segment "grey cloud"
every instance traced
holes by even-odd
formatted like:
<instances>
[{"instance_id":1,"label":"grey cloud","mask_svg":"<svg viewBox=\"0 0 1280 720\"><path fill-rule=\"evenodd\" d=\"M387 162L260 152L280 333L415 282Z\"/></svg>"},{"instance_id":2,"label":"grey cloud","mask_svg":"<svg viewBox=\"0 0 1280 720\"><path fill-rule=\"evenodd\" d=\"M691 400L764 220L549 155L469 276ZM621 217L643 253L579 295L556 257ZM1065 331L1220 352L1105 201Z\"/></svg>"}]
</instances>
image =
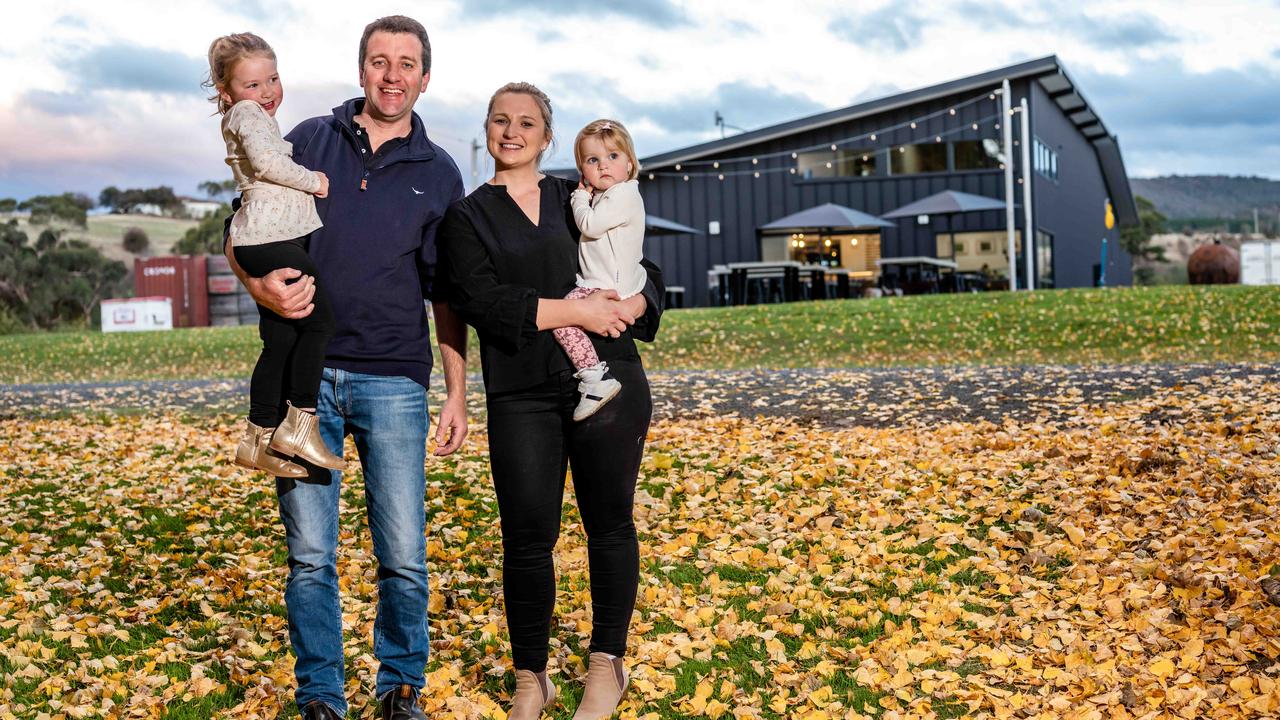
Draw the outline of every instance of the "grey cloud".
<instances>
[{"instance_id":1,"label":"grey cloud","mask_svg":"<svg viewBox=\"0 0 1280 720\"><path fill-rule=\"evenodd\" d=\"M727 32L737 35L759 35L759 29L753 25L745 21L734 19L725 22L724 27Z\"/></svg>"},{"instance_id":2,"label":"grey cloud","mask_svg":"<svg viewBox=\"0 0 1280 720\"><path fill-rule=\"evenodd\" d=\"M184 94L198 94L203 92L200 83L207 71L207 65L204 59L170 51L125 44L116 44L93 48L72 60L72 78L79 81L84 89L112 89Z\"/></svg>"},{"instance_id":3,"label":"grey cloud","mask_svg":"<svg viewBox=\"0 0 1280 720\"><path fill-rule=\"evenodd\" d=\"M1143 129L1155 126L1179 126L1204 129L1207 133L1227 125L1254 125L1280 128L1280 77L1261 66L1251 66L1239 70L1221 69L1205 73L1193 73L1176 60L1137 65L1129 75L1108 75L1089 70L1073 71L1088 99L1098 107L1100 115L1108 125L1121 124Z\"/></svg>"},{"instance_id":4,"label":"grey cloud","mask_svg":"<svg viewBox=\"0 0 1280 720\"><path fill-rule=\"evenodd\" d=\"M28 90L21 97L20 103L50 115L65 116L79 116L88 115L94 112L93 104L89 100L92 94L76 92L69 92L63 93L38 90Z\"/></svg>"},{"instance_id":5,"label":"grey cloud","mask_svg":"<svg viewBox=\"0 0 1280 720\"><path fill-rule=\"evenodd\" d=\"M54 24L61 27L73 29L88 29L88 25L84 19L71 15L63 15L56 19Z\"/></svg>"},{"instance_id":6,"label":"grey cloud","mask_svg":"<svg viewBox=\"0 0 1280 720\"><path fill-rule=\"evenodd\" d=\"M1202 173L1255 173L1276 178L1280 168L1280 77L1259 66L1194 73L1175 60L1136 66L1128 76L1109 75L1089 70L1073 71L1073 75L1109 130L1120 138L1127 164L1135 168L1165 168L1165 172Z\"/></svg>"},{"instance_id":7,"label":"grey cloud","mask_svg":"<svg viewBox=\"0 0 1280 720\"><path fill-rule=\"evenodd\" d=\"M830 32L850 42L857 42L901 52L920 43L924 28L929 24L926 19L896 4L892 4L854 18L844 17L831 22L827 28Z\"/></svg>"},{"instance_id":8,"label":"grey cloud","mask_svg":"<svg viewBox=\"0 0 1280 720\"><path fill-rule=\"evenodd\" d=\"M623 3L602 3L597 0L560 0L550 7L531 4L523 0L465 0L462 7L463 17L488 18L498 16L509 16L522 17L533 11L556 17L580 15L610 15L626 17L656 26L682 25L688 23L688 19L680 8L670 0L633 0Z\"/></svg>"},{"instance_id":9,"label":"grey cloud","mask_svg":"<svg viewBox=\"0 0 1280 720\"><path fill-rule=\"evenodd\" d=\"M608 80L584 74L567 73L553 76L549 84L555 100L555 93L563 93L573 100L579 97L597 97L617 110L621 121L631 123L644 118L670 132L696 132L714 130L714 113L717 109L723 114L727 123L749 129L812 113L824 109L821 105L802 95L740 81L721 84L714 90L697 98L676 98L660 101L646 100L640 101L617 92Z\"/></svg>"},{"instance_id":10,"label":"grey cloud","mask_svg":"<svg viewBox=\"0 0 1280 720\"><path fill-rule=\"evenodd\" d=\"M264 22L271 20L278 22L292 16L292 9L283 3L276 3L269 7L260 0L236 0L227 4L228 8L239 15L255 21Z\"/></svg>"},{"instance_id":11,"label":"grey cloud","mask_svg":"<svg viewBox=\"0 0 1280 720\"><path fill-rule=\"evenodd\" d=\"M1039 14L1011 10L1005 7L974 1L966 1L954 6L955 15L985 29L1052 29L1065 35L1071 36L1100 49L1139 49L1168 42L1174 39L1157 17L1144 13L1130 13L1115 17L1100 18L1089 15L1070 4L1049 5L1047 10Z\"/></svg>"},{"instance_id":12,"label":"grey cloud","mask_svg":"<svg viewBox=\"0 0 1280 720\"><path fill-rule=\"evenodd\" d=\"M564 41L567 37L561 32L554 29L540 29L537 34L537 40L541 43L552 43Z\"/></svg>"}]
</instances>

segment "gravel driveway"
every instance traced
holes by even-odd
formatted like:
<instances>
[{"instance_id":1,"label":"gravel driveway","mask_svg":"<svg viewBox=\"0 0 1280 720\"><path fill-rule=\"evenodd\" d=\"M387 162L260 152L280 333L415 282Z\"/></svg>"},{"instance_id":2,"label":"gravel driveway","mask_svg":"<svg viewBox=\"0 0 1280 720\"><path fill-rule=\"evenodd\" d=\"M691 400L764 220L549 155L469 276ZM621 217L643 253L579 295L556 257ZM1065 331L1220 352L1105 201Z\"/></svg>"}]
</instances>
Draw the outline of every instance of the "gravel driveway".
<instances>
[{"instance_id":1,"label":"gravel driveway","mask_svg":"<svg viewBox=\"0 0 1280 720\"><path fill-rule=\"evenodd\" d=\"M1004 420L1054 422L1078 414L1081 403L1104 409L1108 404L1160 395L1184 399L1224 392L1237 395L1280 384L1280 364L1192 364L1188 365L957 367L814 370L656 372L651 375L656 419L725 414L783 416L827 426L883 426ZM0 418L23 418L82 413L186 412L191 413L243 412L247 405L248 379L29 385L0 385ZM472 376L469 403L477 414L484 409L479 376ZM434 407L443 391L438 377L432 391ZM1180 403L1194 410L1197 403Z\"/></svg>"}]
</instances>

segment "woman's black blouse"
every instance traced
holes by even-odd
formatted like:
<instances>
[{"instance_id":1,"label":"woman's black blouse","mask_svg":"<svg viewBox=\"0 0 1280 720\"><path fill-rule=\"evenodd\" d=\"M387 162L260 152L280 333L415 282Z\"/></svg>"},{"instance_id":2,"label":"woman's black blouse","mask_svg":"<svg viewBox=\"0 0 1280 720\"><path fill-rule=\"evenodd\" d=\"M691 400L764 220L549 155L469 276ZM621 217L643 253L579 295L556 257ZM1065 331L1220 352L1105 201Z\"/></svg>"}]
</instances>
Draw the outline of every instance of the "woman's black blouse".
<instances>
[{"instance_id":1,"label":"woman's black blouse","mask_svg":"<svg viewBox=\"0 0 1280 720\"><path fill-rule=\"evenodd\" d=\"M538 298L561 299L574 288L578 265L578 236L568 198L577 185L573 182L548 176L541 180L540 222L535 227L503 186L484 184L448 209L437 232L440 274L450 306L478 332L486 391L492 393L526 389L542 384L549 376L573 368L566 354L556 342L550 330L538 331L536 323ZM658 328L665 291L658 266L644 261L650 280L642 292L647 302L646 314L617 339L587 333L603 361L639 359L634 340L652 341Z\"/></svg>"}]
</instances>

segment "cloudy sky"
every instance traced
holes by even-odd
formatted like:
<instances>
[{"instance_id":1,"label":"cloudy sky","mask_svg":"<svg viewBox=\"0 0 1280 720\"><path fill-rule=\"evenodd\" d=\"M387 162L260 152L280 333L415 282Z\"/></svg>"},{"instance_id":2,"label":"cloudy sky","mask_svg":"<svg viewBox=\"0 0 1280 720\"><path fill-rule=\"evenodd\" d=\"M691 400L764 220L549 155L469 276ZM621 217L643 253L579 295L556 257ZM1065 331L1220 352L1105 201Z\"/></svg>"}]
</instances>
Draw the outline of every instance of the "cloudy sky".
<instances>
[{"instance_id":1,"label":"cloudy sky","mask_svg":"<svg viewBox=\"0 0 1280 720\"><path fill-rule=\"evenodd\" d=\"M596 116L615 116L634 130L642 157L720 136L712 117L718 109L731 125L749 129L1056 53L1121 143L1130 174L1244 174L1280 178L1280 0L1223 1L1125 0L1062 2L811 0L625 0L418 0L412 3L330 1L47 0L7 4L5 41L0 47L0 198L74 190L95 196L104 186L141 187L165 184L192 195L200 180L228 178L218 126L200 87L208 44L216 35L249 29L266 37L277 50L287 98L278 115L284 128L357 95L357 45L363 25L379 15L407 13L424 22L431 36L435 60L429 89L417 106L431 136L454 156L465 177L471 173L470 141L479 136L485 105L493 89L511 80L530 80L550 93L565 136ZM563 142L552 164L567 164L571 149ZM482 154L478 177L488 177Z\"/></svg>"}]
</instances>

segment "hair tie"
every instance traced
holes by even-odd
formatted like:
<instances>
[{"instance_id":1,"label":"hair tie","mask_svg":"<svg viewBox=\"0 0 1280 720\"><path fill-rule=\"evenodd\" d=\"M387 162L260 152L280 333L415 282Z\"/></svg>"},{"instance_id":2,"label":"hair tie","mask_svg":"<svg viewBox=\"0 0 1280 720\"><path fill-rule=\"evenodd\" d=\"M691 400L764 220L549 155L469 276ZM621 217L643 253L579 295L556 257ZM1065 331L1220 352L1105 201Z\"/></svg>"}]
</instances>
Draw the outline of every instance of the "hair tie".
<instances>
[{"instance_id":1,"label":"hair tie","mask_svg":"<svg viewBox=\"0 0 1280 720\"><path fill-rule=\"evenodd\" d=\"M601 130L608 130L612 128L612 126L610 122L606 121L601 127Z\"/></svg>"}]
</instances>

